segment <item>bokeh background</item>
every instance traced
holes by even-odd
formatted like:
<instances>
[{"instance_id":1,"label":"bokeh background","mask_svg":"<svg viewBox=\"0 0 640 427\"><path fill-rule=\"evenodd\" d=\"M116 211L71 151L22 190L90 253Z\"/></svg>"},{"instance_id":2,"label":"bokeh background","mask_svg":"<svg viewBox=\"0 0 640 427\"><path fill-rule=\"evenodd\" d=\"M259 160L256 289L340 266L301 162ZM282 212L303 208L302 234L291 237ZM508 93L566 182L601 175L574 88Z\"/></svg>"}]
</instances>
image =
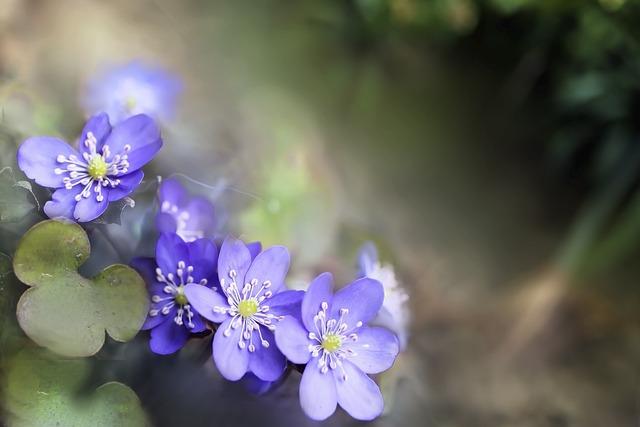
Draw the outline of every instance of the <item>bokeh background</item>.
<instances>
[{"instance_id":1,"label":"bokeh background","mask_svg":"<svg viewBox=\"0 0 640 427\"><path fill-rule=\"evenodd\" d=\"M635 0L468 0L182 1L0 0L0 101L3 135L3 166L11 166L17 141L28 135L60 135L72 141L85 119L79 105L85 82L107 65L138 59L170 70L185 82L177 117L164 128L165 146L148 171L141 193L154 191L154 175L183 174L213 188L193 183L193 189L214 197L227 228L246 239L290 246L294 258L290 286L300 286L320 271L330 270L345 284L354 276L357 248L366 240L374 240L410 295L411 324L409 346L383 380L389 410L373 424L381 426L634 426L640 422L640 4ZM223 382L207 359L208 339L196 340L178 356L156 357L147 350L147 337L143 335L127 345L109 343L92 363L94 382L117 379L133 387L155 425L316 425L303 416L296 397L297 375L292 374L281 389L262 397L251 396L240 385ZM124 214L123 225L107 226L119 251L97 241L90 269L129 259L135 247L128 240L150 205L143 201ZM9 251L28 224L2 225L3 249ZM325 425L360 425L341 413Z\"/></svg>"}]
</instances>

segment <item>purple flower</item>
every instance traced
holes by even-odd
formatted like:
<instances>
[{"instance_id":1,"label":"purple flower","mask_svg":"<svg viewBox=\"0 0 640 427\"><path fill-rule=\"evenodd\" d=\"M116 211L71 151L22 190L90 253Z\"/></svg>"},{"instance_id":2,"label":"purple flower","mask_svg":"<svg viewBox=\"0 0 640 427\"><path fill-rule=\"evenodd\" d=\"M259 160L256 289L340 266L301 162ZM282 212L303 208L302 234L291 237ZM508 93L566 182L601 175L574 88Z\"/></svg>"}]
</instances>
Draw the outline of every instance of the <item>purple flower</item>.
<instances>
[{"instance_id":1,"label":"purple flower","mask_svg":"<svg viewBox=\"0 0 640 427\"><path fill-rule=\"evenodd\" d=\"M185 294L185 287L190 284L198 283L202 288L216 282L216 270L217 248L209 239L200 239L186 244L178 235L165 233L159 237L156 248L156 258L135 258L131 264L143 277L148 286L151 300L151 307L142 329L151 331L150 349L157 354L171 354L183 347L191 333L197 333L205 330L205 324Z\"/></svg>"},{"instance_id":2,"label":"purple flower","mask_svg":"<svg viewBox=\"0 0 640 427\"><path fill-rule=\"evenodd\" d=\"M158 194L160 208L156 218L156 225L159 232L174 232L187 242L206 237L211 237L215 230L216 223L214 213L214 208L211 202L203 197L190 197L186 190L177 179L166 179L161 183Z\"/></svg>"},{"instance_id":3,"label":"purple flower","mask_svg":"<svg viewBox=\"0 0 640 427\"><path fill-rule=\"evenodd\" d=\"M45 204L44 211L50 217L65 217L82 222L90 221L100 216L106 209L109 202L117 201L128 195L139 185L144 175L141 168L152 159L162 146L162 141L158 127L150 117L143 115L134 116L113 127L109 124L109 118L105 113L91 117L83 129L77 150L58 138L52 137L31 137L24 141L18 149L17 158L19 167L27 176L43 186L56 189L51 200Z\"/></svg>"},{"instance_id":4,"label":"purple flower","mask_svg":"<svg viewBox=\"0 0 640 427\"><path fill-rule=\"evenodd\" d=\"M280 322L275 333L277 345L289 360L297 364L307 364L303 373L299 391L301 406L309 417L316 420L324 420L334 412L338 404L356 419L370 420L382 414L384 404L379 387L367 374L379 373L391 367L399 350L397 337L386 329L366 326L367 322L375 317L382 304L384 294L381 283L368 278L359 279L333 294L333 279L331 274L323 273L312 282L302 302L300 320L289 316Z\"/></svg>"},{"instance_id":5,"label":"purple flower","mask_svg":"<svg viewBox=\"0 0 640 427\"><path fill-rule=\"evenodd\" d=\"M218 275L221 289L214 290L195 284L185 286L185 292L193 307L204 317L214 322L221 323L216 332L213 341L213 359L221 374L226 378L233 381L241 379L247 372L251 372L262 381L274 381L280 377L286 368L286 360L275 344L273 332L285 315L292 315L300 310L300 303L304 292L286 290L284 279L289 267L289 254L286 248L279 246L272 247L260 253L253 259L249 248L242 241L232 238L227 238L222 245L218 261Z\"/></svg>"},{"instance_id":6,"label":"purple flower","mask_svg":"<svg viewBox=\"0 0 640 427\"><path fill-rule=\"evenodd\" d=\"M85 91L82 103L86 113L90 115L103 111L107 112L112 119L116 123L136 114L146 114L160 121L166 121L172 119L174 115L178 97L182 90L182 82L175 76L164 70L146 65L138 61L134 61L127 64L108 68L89 82Z\"/></svg>"}]
</instances>

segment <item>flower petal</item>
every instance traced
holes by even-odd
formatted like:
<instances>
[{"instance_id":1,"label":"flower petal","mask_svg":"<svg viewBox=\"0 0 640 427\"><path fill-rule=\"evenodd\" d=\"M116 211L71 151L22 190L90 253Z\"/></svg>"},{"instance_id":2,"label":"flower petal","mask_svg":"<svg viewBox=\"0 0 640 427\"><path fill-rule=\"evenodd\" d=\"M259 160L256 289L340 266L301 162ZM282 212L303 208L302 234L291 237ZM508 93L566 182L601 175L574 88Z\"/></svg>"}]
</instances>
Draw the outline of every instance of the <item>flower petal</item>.
<instances>
[{"instance_id":1,"label":"flower petal","mask_svg":"<svg viewBox=\"0 0 640 427\"><path fill-rule=\"evenodd\" d=\"M321 421L332 415L335 411L337 404L337 395L335 381L331 373L323 374L317 366L317 359L313 358L307 365L303 373L300 385L299 393L301 406L306 415L315 420Z\"/></svg>"},{"instance_id":2,"label":"flower petal","mask_svg":"<svg viewBox=\"0 0 640 427\"><path fill-rule=\"evenodd\" d=\"M73 219L73 213L75 209L76 203L75 197L83 188L75 187L69 190L64 188L60 188L55 191L52 196L52 200L46 202L44 206L44 213L50 218L64 217L65 218Z\"/></svg>"},{"instance_id":3,"label":"flower petal","mask_svg":"<svg viewBox=\"0 0 640 427\"><path fill-rule=\"evenodd\" d=\"M157 354L171 354L183 347L186 342L190 332L183 326L178 325L173 321L173 317L168 317L167 320L151 330L151 334L150 347L153 352Z\"/></svg>"},{"instance_id":4,"label":"flower petal","mask_svg":"<svg viewBox=\"0 0 640 427\"><path fill-rule=\"evenodd\" d=\"M162 210L162 206L165 201L169 205L174 205L181 208L186 202L188 196L186 190L178 180L173 178L169 178L162 181L158 191L158 197Z\"/></svg>"},{"instance_id":5,"label":"flower petal","mask_svg":"<svg viewBox=\"0 0 640 427\"><path fill-rule=\"evenodd\" d=\"M338 402L342 408L354 418L361 420L371 420L381 415L384 408L383 398L379 388L376 383L363 372L347 360L343 360L342 365L346 379L343 379L343 373L339 368L332 371L334 376Z\"/></svg>"},{"instance_id":6,"label":"flower petal","mask_svg":"<svg viewBox=\"0 0 640 427\"><path fill-rule=\"evenodd\" d=\"M307 346L312 343L308 336L308 332L303 326L300 321L292 317L288 316L277 324L275 332L275 340L278 347L283 354L292 362L298 364L304 364L308 362L311 356Z\"/></svg>"},{"instance_id":7,"label":"flower petal","mask_svg":"<svg viewBox=\"0 0 640 427\"><path fill-rule=\"evenodd\" d=\"M231 318L222 323L214 335L213 344L213 358L216 365L222 376L229 380L234 381L241 379L248 370L249 360L249 353L246 348L242 349L238 346L241 336L241 328L230 328ZM228 330L232 333L228 336L223 333Z\"/></svg>"},{"instance_id":8,"label":"flower petal","mask_svg":"<svg viewBox=\"0 0 640 427\"><path fill-rule=\"evenodd\" d=\"M127 145L131 147L128 153L129 171L133 171L139 169L152 159L162 146L162 141L159 129L153 120L148 116L142 114L133 116L116 125L113 129L105 144L108 145L113 156L117 154L123 154Z\"/></svg>"},{"instance_id":9,"label":"flower petal","mask_svg":"<svg viewBox=\"0 0 640 427\"><path fill-rule=\"evenodd\" d=\"M384 297L384 292L382 284L379 281L365 277L355 281L336 292L333 298L332 317L336 319L340 317L339 310L345 308L349 310L344 317L344 322L348 325L349 329L355 328L358 322L365 324L376 316L382 305Z\"/></svg>"},{"instance_id":10,"label":"flower petal","mask_svg":"<svg viewBox=\"0 0 640 427\"><path fill-rule=\"evenodd\" d=\"M367 242L359 249L358 257L359 277L364 277L369 275L373 270L375 265L378 261L378 255L376 246L371 242Z\"/></svg>"},{"instance_id":11,"label":"flower petal","mask_svg":"<svg viewBox=\"0 0 640 427\"><path fill-rule=\"evenodd\" d=\"M133 172L116 178L120 180L120 184L115 187L110 189L109 194L109 201L111 202L119 200L128 195L132 193L138 186L141 182L144 176L143 170L137 170Z\"/></svg>"},{"instance_id":12,"label":"flower petal","mask_svg":"<svg viewBox=\"0 0 640 427\"><path fill-rule=\"evenodd\" d=\"M230 271L236 271L236 280L240 290L244 283L244 278L251 263L251 255L245 244L241 241L233 237L227 237L221 247L218 262L218 275L221 282L229 283L230 279Z\"/></svg>"},{"instance_id":13,"label":"flower petal","mask_svg":"<svg viewBox=\"0 0 640 427\"><path fill-rule=\"evenodd\" d=\"M155 270L157 266L154 258L148 257L136 257L131 260L130 265L133 268L137 271L148 285L156 282L156 275Z\"/></svg>"},{"instance_id":14,"label":"flower petal","mask_svg":"<svg viewBox=\"0 0 640 427\"><path fill-rule=\"evenodd\" d=\"M224 321L229 318L227 314L214 312L213 307L228 307L226 299L219 293L205 286L197 284L189 284L185 286L185 294L190 304L200 315L213 322L219 323Z\"/></svg>"},{"instance_id":15,"label":"flower petal","mask_svg":"<svg viewBox=\"0 0 640 427\"><path fill-rule=\"evenodd\" d=\"M348 342L344 344L345 348L354 349L355 355L349 357L349 361L355 365L364 372L370 374L376 374L385 371L391 367L399 351L399 345L397 337L387 329L379 327L364 327L357 332L358 338L356 342Z\"/></svg>"},{"instance_id":16,"label":"flower petal","mask_svg":"<svg viewBox=\"0 0 640 427\"><path fill-rule=\"evenodd\" d=\"M326 302L330 308L332 304L333 294L332 296L333 280L331 273L325 272L316 277L311 283L303 299L301 308L302 320L307 330L314 331L315 327L313 319L321 309L322 302Z\"/></svg>"},{"instance_id":17,"label":"flower petal","mask_svg":"<svg viewBox=\"0 0 640 427\"><path fill-rule=\"evenodd\" d=\"M214 243L208 239L200 239L187 243L191 264L194 268L192 275L196 283L205 278L211 284L212 280L215 279L218 257L218 252Z\"/></svg>"},{"instance_id":18,"label":"flower petal","mask_svg":"<svg viewBox=\"0 0 640 427\"><path fill-rule=\"evenodd\" d=\"M202 233L205 236L211 236L215 227L215 217L214 206L208 199L201 197L195 197L188 201L184 209L189 215L186 223L185 230Z\"/></svg>"},{"instance_id":19,"label":"flower petal","mask_svg":"<svg viewBox=\"0 0 640 427\"><path fill-rule=\"evenodd\" d=\"M194 325L194 327L189 329L191 333L197 333L202 332L206 329L206 325L201 316L197 312L192 316L192 321Z\"/></svg>"},{"instance_id":20,"label":"flower petal","mask_svg":"<svg viewBox=\"0 0 640 427\"><path fill-rule=\"evenodd\" d=\"M301 305L305 292L298 290L287 290L278 293L265 302L270 308L270 313L281 316L293 316L297 318L300 318Z\"/></svg>"},{"instance_id":21,"label":"flower petal","mask_svg":"<svg viewBox=\"0 0 640 427\"><path fill-rule=\"evenodd\" d=\"M258 280L258 286L267 281L271 282L270 291L275 294L284 286L284 279L288 271L290 262L290 258L288 250L283 246L273 246L262 252L253 260L245 278L245 282L255 279L254 278ZM257 297L260 293L253 295ZM260 290L259 286L256 290Z\"/></svg>"},{"instance_id":22,"label":"flower petal","mask_svg":"<svg viewBox=\"0 0 640 427\"><path fill-rule=\"evenodd\" d=\"M258 334L254 331L253 340L255 347L255 351L249 355L249 370L262 380L267 381L274 381L281 377L285 370L286 366L286 358L280 351L277 346L272 332L263 327L261 331L263 339L269 343L268 348L261 345Z\"/></svg>"},{"instance_id":23,"label":"flower petal","mask_svg":"<svg viewBox=\"0 0 640 427\"><path fill-rule=\"evenodd\" d=\"M88 222L94 220L104 213L108 206L108 202L110 189L106 188L102 188L103 201L97 201L96 197L92 190L88 198L82 197L80 201L76 203L74 211L74 218L79 222Z\"/></svg>"},{"instance_id":24,"label":"flower petal","mask_svg":"<svg viewBox=\"0 0 640 427\"><path fill-rule=\"evenodd\" d=\"M52 188L59 188L64 187L63 178L67 177L69 173L57 174L54 172L56 168L66 169L65 164L56 162L58 155L63 155L67 157L71 155L81 158L75 149L65 142L57 138L51 137L32 137L24 141L17 150L17 162L20 169L24 172L26 176L33 180L40 185Z\"/></svg>"},{"instance_id":25,"label":"flower petal","mask_svg":"<svg viewBox=\"0 0 640 427\"><path fill-rule=\"evenodd\" d=\"M255 242L247 243L246 245L251 255L251 260L255 259L258 254L262 252L262 247L261 242L257 241Z\"/></svg>"},{"instance_id":26,"label":"flower petal","mask_svg":"<svg viewBox=\"0 0 640 427\"><path fill-rule=\"evenodd\" d=\"M156 245L156 261L165 276L169 274L175 275L178 264L182 260L185 264L189 263L189 255L187 245L178 235L170 233L163 233L159 238Z\"/></svg>"},{"instance_id":27,"label":"flower petal","mask_svg":"<svg viewBox=\"0 0 640 427\"><path fill-rule=\"evenodd\" d=\"M177 224L175 219L171 214L159 212L156 217L156 227L160 233L175 233L177 229Z\"/></svg>"},{"instance_id":28,"label":"flower petal","mask_svg":"<svg viewBox=\"0 0 640 427\"><path fill-rule=\"evenodd\" d=\"M102 151L103 144L109 135L112 129L110 124L108 115L105 113L100 113L89 118L84 127L79 140L78 141L78 149L80 153L87 152L85 153L91 154L91 150L83 143L86 141L88 132L92 132L92 133L96 140L96 152L100 154Z\"/></svg>"}]
</instances>

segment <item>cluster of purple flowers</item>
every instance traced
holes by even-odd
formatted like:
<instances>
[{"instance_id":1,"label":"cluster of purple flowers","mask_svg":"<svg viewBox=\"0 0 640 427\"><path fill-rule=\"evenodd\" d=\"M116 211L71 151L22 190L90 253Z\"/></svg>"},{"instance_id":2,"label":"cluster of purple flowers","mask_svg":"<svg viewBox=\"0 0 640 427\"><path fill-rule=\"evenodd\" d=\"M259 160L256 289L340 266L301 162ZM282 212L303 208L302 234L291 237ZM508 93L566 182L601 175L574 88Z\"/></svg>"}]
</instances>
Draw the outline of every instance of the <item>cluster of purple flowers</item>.
<instances>
[{"instance_id":1,"label":"cluster of purple flowers","mask_svg":"<svg viewBox=\"0 0 640 427\"><path fill-rule=\"evenodd\" d=\"M324 272L312 281L306 292L287 289L285 282L291 256L285 247L275 246L262 250L260 243L246 243L230 236L222 241L214 239L215 213L210 201L201 197L191 197L177 179L166 179L159 186L156 226L159 235L154 258L135 258L131 264L144 278L148 286L150 306L143 330L150 330L150 349L157 354L171 354L182 348L191 336L213 331L212 358L221 374L232 381L248 378L267 384L278 381L290 366L295 366L303 372L299 390L301 406L309 417L320 421L333 414L338 404L354 418L368 421L383 413L383 400L380 390L368 374L377 374L391 367L399 351L398 336L384 328L367 325L379 315L385 299L385 288L368 273L334 293L332 275ZM76 149L59 139L51 137L30 137L19 147L17 158L19 166L30 179L55 190L43 209L50 218L64 217L81 222L92 221L104 213L109 203L131 194L143 179L142 167L152 159L162 146L160 131L153 118L146 114L126 115L116 108L114 127L105 112L92 116L84 127ZM134 79L125 79L129 86L136 87ZM119 90L118 97L126 100L126 94ZM112 85L121 74L108 80ZM107 106L123 106L114 101Z\"/></svg>"}]
</instances>

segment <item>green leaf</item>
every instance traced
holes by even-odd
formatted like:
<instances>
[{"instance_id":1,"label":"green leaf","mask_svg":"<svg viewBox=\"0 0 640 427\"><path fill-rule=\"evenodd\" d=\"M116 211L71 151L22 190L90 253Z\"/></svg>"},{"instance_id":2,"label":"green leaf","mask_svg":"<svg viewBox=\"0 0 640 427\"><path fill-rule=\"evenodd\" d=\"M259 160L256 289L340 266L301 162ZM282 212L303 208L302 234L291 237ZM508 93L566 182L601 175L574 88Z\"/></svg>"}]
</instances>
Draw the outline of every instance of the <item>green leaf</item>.
<instances>
[{"instance_id":1,"label":"green leaf","mask_svg":"<svg viewBox=\"0 0 640 427\"><path fill-rule=\"evenodd\" d=\"M35 208L39 207L37 200L32 190L31 184L27 181L16 181L14 177L11 167L6 167L0 170L0 222L15 222L20 220Z\"/></svg>"},{"instance_id":2,"label":"green leaf","mask_svg":"<svg viewBox=\"0 0 640 427\"><path fill-rule=\"evenodd\" d=\"M37 224L28 231L19 244L14 259L14 271L19 280L31 287L20 298L17 308L17 316L20 326L33 341L59 354L67 356L89 356L99 351L105 341L105 330L114 339L122 342L130 340L135 336L145 319L148 307L148 297L143 279L130 267L118 264L109 266L91 280L80 275L77 270L90 256L90 244L85 232L78 224L56 220L48 220Z\"/></svg>"},{"instance_id":3,"label":"green leaf","mask_svg":"<svg viewBox=\"0 0 640 427\"><path fill-rule=\"evenodd\" d=\"M7 422L9 426L62 426L69 427L100 426L144 426L149 424L146 416L135 393L124 384L113 382L105 383L89 394L79 392L89 373L88 361L82 359L68 360L60 360L45 352L28 349L19 353L9 363L6 384L5 406L9 415Z\"/></svg>"}]
</instances>

